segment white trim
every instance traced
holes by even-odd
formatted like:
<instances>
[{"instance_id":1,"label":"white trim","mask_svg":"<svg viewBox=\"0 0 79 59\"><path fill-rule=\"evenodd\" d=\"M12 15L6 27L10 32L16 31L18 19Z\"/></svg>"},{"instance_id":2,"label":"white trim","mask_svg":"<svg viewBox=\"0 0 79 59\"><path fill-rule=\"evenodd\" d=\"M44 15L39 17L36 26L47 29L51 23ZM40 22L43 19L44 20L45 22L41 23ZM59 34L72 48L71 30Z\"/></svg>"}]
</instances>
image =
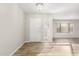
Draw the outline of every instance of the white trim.
<instances>
[{"instance_id":1,"label":"white trim","mask_svg":"<svg viewBox=\"0 0 79 59\"><path fill-rule=\"evenodd\" d=\"M36 42L47 43L54 42L52 41L26 41L26 43L29 42Z\"/></svg>"},{"instance_id":2,"label":"white trim","mask_svg":"<svg viewBox=\"0 0 79 59\"><path fill-rule=\"evenodd\" d=\"M26 41L25 41L15 49L9 56L13 56L16 51L24 45L25 42L26 44Z\"/></svg>"}]
</instances>

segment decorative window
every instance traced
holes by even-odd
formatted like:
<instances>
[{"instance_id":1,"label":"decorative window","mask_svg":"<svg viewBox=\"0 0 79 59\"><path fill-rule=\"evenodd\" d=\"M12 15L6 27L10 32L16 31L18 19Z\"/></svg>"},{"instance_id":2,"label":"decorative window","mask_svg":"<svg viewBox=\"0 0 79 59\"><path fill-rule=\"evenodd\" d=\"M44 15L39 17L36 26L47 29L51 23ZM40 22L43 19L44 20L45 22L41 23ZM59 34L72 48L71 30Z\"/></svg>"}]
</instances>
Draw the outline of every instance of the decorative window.
<instances>
[{"instance_id":1,"label":"decorative window","mask_svg":"<svg viewBox=\"0 0 79 59\"><path fill-rule=\"evenodd\" d=\"M69 23L57 23L57 32L60 33L66 33L73 32L73 24Z\"/></svg>"}]
</instances>

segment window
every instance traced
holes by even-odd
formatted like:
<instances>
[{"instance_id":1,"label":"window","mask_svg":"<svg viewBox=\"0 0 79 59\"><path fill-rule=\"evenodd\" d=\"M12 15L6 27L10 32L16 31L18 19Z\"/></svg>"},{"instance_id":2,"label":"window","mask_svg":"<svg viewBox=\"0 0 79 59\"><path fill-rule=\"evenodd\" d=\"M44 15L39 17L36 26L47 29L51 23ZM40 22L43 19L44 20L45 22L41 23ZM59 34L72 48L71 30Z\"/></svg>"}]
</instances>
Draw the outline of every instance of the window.
<instances>
[{"instance_id":1,"label":"window","mask_svg":"<svg viewBox=\"0 0 79 59\"><path fill-rule=\"evenodd\" d=\"M57 23L57 32L60 33L66 33L74 31L73 30L73 24L69 23Z\"/></svg>"}]
</instances>

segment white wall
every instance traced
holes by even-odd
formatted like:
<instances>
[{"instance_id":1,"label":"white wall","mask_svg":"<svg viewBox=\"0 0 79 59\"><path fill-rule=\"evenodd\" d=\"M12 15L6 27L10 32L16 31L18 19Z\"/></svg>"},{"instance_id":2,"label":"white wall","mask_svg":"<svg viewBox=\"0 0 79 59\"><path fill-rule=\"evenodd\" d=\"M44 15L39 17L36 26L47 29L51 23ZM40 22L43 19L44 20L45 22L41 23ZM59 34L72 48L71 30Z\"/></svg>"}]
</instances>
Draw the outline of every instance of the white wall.
<instances>
[{"instance_id":1,"label":"white wall","mask_svg":"<svg viewBox=\"0 0 79 59\"><path fill-rule=\"evenodd\" d=\"M32 42L52 42L52 35L50 34L54 33L51 31L53 31L52 26L53 22L52 24L53 20L52 22L53 18L52 15L48 14L50 15L44 14L27 14L26 17L26 30L27 30L26 35L27 35L29 36L25 38L27 38L27 39L26 43L27 41ZM29 29L27 29L27 28L28 28ZM30 35L28 35L28 34L29 34Z\"/></svg>"},{"instance_id":2,"label":"white wall","mask_svg":"<svg viewBox=\"0 0 79 59\"><path fill-rule=\"evenodd\" d=\"M54 14L54 20L59 20L55 22L54 23L54 37L58 38L62 37L66 38L70 38L74 37L75 38L79 38L79 15L78 10L75 12L73 12L73 10L68 9L68 11L64 12L66 11L64 11L60 13ZM56 22L67 22L75 24L74 25L74 27L73 32L69 33L56 33L56 25L55 24ZM62 20L63 21L61 21L61 20Z\"/></svg>"},{"instance_id":3,"label":"white wall","mask_svg":"<svg viewBox=\"0 0 79 59\"><path fill-rule=\"evenodd\" d=\"M54 24L54 38L79 38L79 20L75 20L74 18L74 20L70 19L66 20L67 19L63 20L58 20L56 21L55 19ZM56 30L56 23L64 23L65 22L74 24L73 28L73 32L67 33L57 33Z\"/></svg>"},{"instance_id":4,"label":"white wall","mask_svg":"<svg viewBox=\"0 0 79 59\"><path fill-rule=\"evenodd\" d=\"M55 19L61 20L61 19L65 20L66 19L70 19L74 20L75 19L79 19L79 10L76 10L76 13L74 10L68 9L68 11L62 11L58 13L54 14L53 14Z\"/></svg>"},{"instance_id":5,"label":"white wall","mask_svg":"<svg viewBox=\"0 0 79 59\"><path fill-rule=\"evenodd\" d=\"M25 25L24 15L21 9L20 10L16 4L0 4L0 55L9 55L13 53L16 49L17 48L25 41L25 32L24 23Z\"/></svg>"}]
</instances>

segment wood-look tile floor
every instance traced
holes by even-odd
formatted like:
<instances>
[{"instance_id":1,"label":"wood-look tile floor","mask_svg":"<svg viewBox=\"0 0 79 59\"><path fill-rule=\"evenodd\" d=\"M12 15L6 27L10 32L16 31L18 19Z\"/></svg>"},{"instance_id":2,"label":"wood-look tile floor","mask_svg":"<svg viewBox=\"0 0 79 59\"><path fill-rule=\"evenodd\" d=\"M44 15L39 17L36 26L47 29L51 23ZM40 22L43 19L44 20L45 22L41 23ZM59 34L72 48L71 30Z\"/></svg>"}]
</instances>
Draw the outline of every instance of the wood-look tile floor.
<instances>
[{"instance_id":1,"label":"wood-look tile floor","mask_svg":"<svg viewBox=\"0 0 79 59\"><path fill-rule=\"evenodd\" d=\"M48 43L34 42L25 43L18 51L15 51L17 52L13 55L18 56L78 56L79 54L79 39L54 39L54 42Z\"/></svg>"}]
</instances>

